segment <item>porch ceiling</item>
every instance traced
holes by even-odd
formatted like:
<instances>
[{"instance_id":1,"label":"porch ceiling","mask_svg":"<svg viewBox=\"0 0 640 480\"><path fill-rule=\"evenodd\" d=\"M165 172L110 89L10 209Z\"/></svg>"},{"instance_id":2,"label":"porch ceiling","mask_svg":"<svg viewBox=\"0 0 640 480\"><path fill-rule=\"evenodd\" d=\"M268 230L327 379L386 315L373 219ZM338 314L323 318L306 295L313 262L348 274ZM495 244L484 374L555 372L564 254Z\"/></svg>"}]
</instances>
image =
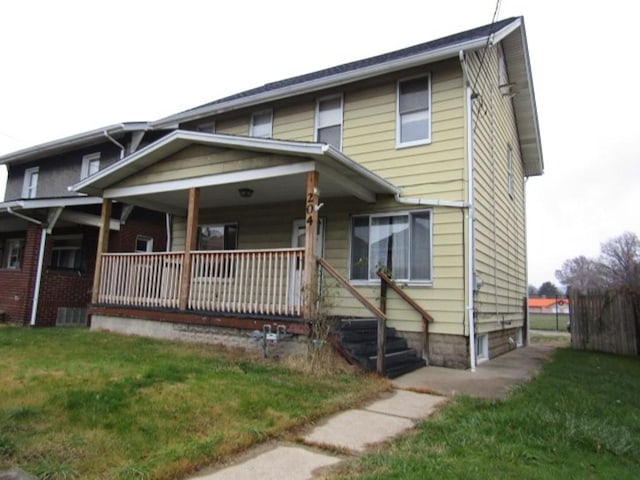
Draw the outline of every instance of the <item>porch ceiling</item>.
<instances>
[{"instance_id":1,"label":"porch ceiling","mask_svg":"<svg viewBox=\"0 0 640 480\"><path fill-rule=\"evenodd\" d=\"M73 190L114 199L127 203L183 215L187 209L189 188L200 188L200 204L201 208L252 205L290 201L303 201L306 190L306 176L308 172L318 171L320 175L320 198L343 197L354 196L366 202L374 202L377 194L394 194L400 192L395 186L355 162L340 152L324 144L297 142L182 131L175 132L82 182L74 185ZM186 178L177 173L174 179L134 185L126 179L192 145L200 145L231 150L241 150L290 158L289 162L240 170L207 174ZM252 189L253 193L250 197L241 197L238 190L242 188Z\"/></svg>"}]
</instances>

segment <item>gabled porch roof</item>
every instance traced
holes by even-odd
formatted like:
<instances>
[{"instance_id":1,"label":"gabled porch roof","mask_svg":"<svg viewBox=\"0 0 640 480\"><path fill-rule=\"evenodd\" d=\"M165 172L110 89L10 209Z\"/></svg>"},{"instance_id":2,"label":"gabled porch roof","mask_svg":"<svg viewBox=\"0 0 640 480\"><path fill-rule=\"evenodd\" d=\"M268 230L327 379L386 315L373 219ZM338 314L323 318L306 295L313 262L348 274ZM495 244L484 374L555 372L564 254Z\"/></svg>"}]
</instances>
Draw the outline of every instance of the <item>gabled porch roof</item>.
<instances>
[{"instance_id":1,"label":"gabled porch roof","mask_svg":"<svg viewBox=\"0 0 640 480\"><path fill-rule=\"evenodd\" d=\"M178 214L185 214L188 200L188 189L201 188L200 206L204 208L271 203L302 199L305 195L306 173L314 171L320 172L322 198L354 196L366 202L374 202L377 194L393 195L399 193L399 189L386 180L367 169L327 144L289 141L177 130L152 144L71 187L73 191L100 196ZM244 162L242 166L197 174L181 173L178 168L174 177L136 183L135 176L158 163L172 160L172 156L192 146L212 147L212 158L221 152L236 151L256 153L256 161ZM240 198L238 188L249 188L255 193L249 198Z\"/></svg>"}]
</instances>

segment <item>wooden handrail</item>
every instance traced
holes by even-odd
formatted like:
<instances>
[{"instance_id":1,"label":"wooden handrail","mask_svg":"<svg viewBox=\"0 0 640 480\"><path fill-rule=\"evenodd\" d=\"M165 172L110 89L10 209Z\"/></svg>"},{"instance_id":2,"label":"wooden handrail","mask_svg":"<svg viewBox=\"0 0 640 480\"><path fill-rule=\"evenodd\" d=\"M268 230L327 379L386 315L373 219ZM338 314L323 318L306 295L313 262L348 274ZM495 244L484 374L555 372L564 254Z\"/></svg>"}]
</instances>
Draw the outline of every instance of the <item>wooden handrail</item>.
<instances>
[{"instance_id":1,"label":"wooden handrail","mask_svg":"<svg viewBox=\"0 0 640 480\"><path fill-rule=\"evenodd\" d=\"M433 323L434 319L429 313L416 303L416 301L412 298L403 290L389 277L381 270L379 270L376 272L383 282L384 282L402 298L406 302L417 312L421 315L423 319L427 320L429 323Z\"/></svg>"},{"instance_id":2,"label":"wooden handrail","mask_svg":"<svg viewBox=\"0 0 640 480\"><path fill-rule=\"evenodd\" d=\"M381 310L374 305L357 290L353 286L349 281L345 278L330 264L324 258L318 258L317 263L323 268L348 291L366 308L379 319L386 321L388 317Z\"/></svg>"}]
</instances>

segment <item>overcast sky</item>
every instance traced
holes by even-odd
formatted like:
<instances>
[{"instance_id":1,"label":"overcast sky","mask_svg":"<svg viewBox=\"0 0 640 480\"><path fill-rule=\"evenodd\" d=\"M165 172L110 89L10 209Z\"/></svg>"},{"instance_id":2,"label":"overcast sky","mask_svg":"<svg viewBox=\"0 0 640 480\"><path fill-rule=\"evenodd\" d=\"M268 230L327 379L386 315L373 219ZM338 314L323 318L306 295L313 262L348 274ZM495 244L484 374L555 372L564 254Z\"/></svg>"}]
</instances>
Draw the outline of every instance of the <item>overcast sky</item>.
<instances>
[{"instance_id":1,"label":"overcast sky","mask_svg":"<svg viewBox=\"0 0 640 480\"><path fill-rule=\"evenodd\" d=\"M494 0L388 1L243 1L225 2L203 1L37 1L4 1L0 7L0 154L122 121L153 120L236 92L276 80L397 49L490 23L496 5ZM554 273L564 260L580 255L597 256L601 243L626 231L640 232L640 122L636 116L640 110L637 21L639 7L627 0L564 2L553 0L502 0L498 19L524 14L541 130L545 175L527 180L529 267L529 282L537 286L547 280L557 283ZM0 172L0 199L4 194L5 172Z\"/></svg>"}]
</instances>

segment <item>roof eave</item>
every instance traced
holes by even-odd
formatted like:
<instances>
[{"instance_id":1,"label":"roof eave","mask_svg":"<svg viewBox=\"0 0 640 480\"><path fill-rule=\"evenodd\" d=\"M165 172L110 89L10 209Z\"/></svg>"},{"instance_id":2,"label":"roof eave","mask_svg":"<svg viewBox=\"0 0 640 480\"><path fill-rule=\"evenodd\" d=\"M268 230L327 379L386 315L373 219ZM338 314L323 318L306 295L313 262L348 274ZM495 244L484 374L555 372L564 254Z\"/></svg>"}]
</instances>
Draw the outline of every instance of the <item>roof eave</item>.
<instances>
[{"instance_id":1,"label":"roof eave","mask_svg":"<svg viewBox=\"0 0 640 480\"><path fill-rule=\"evenodd\" d=\"M38 157L60 153L76 147L80 147L91 143L104 137L106 131L110 136L121 132L140 131L146 131L151 129L149 122L125 122L111 125L40 144L8 154L0 156L0 164L8 164L24 162Z\"/></svg>"},{"instance_id":2,"label":"roof eave","mask_svg":"<svg viewBox=\"0 0 640 480\"><path fill-rule=\"evenodd\" d=\"M411 68L427 63L431 63L453 57L457 57L460 50L472 50L484 47L487 41L487 35L469 41L461 42L438 49L358 69L272 90L265 92L212 105L208 105L185 112L180 113L149 123L154 128L174 126L181 122L197 120L215 114L235 109L247 107L266 102L329 88L400 70ZM499 31L493 34L498 35Z\"/></svg>"}]
</instances>

